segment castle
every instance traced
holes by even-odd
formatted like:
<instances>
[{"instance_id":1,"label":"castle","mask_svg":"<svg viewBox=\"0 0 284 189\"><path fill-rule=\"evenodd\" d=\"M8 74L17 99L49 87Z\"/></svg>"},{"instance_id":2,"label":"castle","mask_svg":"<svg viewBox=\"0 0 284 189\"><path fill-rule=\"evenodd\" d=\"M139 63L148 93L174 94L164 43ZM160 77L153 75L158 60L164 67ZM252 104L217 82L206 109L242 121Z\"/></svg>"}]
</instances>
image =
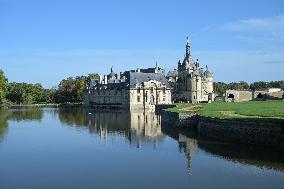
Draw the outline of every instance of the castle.
<instances>
[{"instance_id":1,"label":"castle","mask_svg":"<svg viewBox=\"0 0 284 189\"><path fill-rule=\"evenodd\" d=\"M173 102L184 102L191 103L210 102L214 99L213 90L213 74L208 70L207 65L205 71L200 66L199 62L193 60L191 56L189 39L187 37L186 46L186 53L183 62L178 61L178 69L171 71L165 77L165 71L161 68L157 66L153 68L131 70L119 73L115 73L112 67L110 73L102 77L98 80L94 80L90 82L84 95L85 99L83 104L90 106L101 108L122 108L131 110L138 109L154 109L155 105L166 104L170 104Z\"/></svg>"},{"instance_id":2,"label":"castle","mask_svg":"<svg viewBox=\"0 0 284 189\"><path fill-rule=\"evenodd\" d=\"M168 81L165 77L164 70L156 66L155 68L141 69L127 71L118 74L114 72L112 67L110 74L100 77L100 80L95 80L91 81L84 96L85 96L84 104L87 105L99 108L120 108L132 110L139 109L154 109L155 105L162 104L171 104L171 88Z\"/></svg>"},{"instance_id":3,"label":"castle","mask_svg":"<svg viewBox=\"0 0 284 189\"><path fill-rule=\"evenodd\" d=\"M171 85L173 90L172 97L173 101L176 102L201 103L199 102L210 102L214 99L213 86L213 74L209 71L207 65L205 70L201 67L199 61L195 61L192 59L189 39L188 37L186 43L185 56L182 63L179 59L178 64L178 68L172 71L168 72L167 78Z\"/></svg>"}]
</instances>

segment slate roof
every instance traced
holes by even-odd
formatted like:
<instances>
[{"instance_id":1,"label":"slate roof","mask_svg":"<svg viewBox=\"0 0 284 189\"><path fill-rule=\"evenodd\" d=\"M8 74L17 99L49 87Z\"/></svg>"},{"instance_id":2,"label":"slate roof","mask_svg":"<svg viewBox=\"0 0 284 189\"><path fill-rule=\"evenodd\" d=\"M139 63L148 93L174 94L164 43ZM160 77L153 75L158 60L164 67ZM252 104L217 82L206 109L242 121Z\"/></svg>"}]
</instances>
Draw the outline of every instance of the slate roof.
<instances>
[{"instance_id":1,"label":"slate roof","mask_svg":"<svg viewBox=\"0 0 284 189\"><path fill-rule=\"evenodd\" d=\"M106 87L110 89L115 89L120 88L118 89L126 88L130 85L127 84L129 83L123 82L119 83L115 83L101 84L96 84L95 87L100 87L98 88L105 87Z\"/></svg>"},{"instance_id":2,"label":"slate roof","mask_svg":"<svg viewBox=\"0 0 284 189\"><path fill-rule=\"evenodd\" d=\"M212 73L208 70L207 69L204 73L204 76L207 77L213 77Z\"/></svg>"},{"instance_id":3,"label":"slate roof","mask_svg":"<svg viewBox=\"0 0 284 189\"><path fill-rule=\"evenodd\" d=\"M99 88L104 87L112 89L119 88L134 88L137 86L135 86L136 84L146 82L152 80L158 81L166 85L168 89L169 88L170 88L169 82L168 81L164 75L165 74L159 73L148 73L138 72L126 71L123 75L126 77L125 82L110 83L106 84L101 84L96 82L92 82L92 83L90 86L90 88L94 87L98 87Z\"/></svg>"},{"instance_id":4,"label":"slate roof","mask_svg":"<svg viewBox=\"0 0 284 189\"><path fill-rule=\"evenodd\" d=\"M140 83L146 82L151 80L155 80L160 82L164 84L168 87L170 88L168 81L163 74L159 73L149 73L133 72L129 72L129 77L127 77L127 81L130 85L130 88L134 88L135 86L135 84Z\"/></svg>"},{"instance_id":5,"label":"slate roof","mask_svg":"<svg viewBox=\"0 0 284 189\"><path fill-rule=\"evenodd\" d=\"M167 73L167 77L177 77L178 75L178 71L177 70L174 70L170 71Z\"/></svg>"}]
</instances>

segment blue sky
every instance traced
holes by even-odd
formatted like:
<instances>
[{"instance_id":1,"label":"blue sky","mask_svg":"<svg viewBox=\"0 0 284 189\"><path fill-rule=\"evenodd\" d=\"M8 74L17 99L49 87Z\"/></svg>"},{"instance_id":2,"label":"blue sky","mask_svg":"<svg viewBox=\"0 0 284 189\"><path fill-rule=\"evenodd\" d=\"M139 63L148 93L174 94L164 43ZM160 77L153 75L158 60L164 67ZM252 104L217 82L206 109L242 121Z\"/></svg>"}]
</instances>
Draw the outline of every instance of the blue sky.
<instances>
[{"instance_id":1,"label":"blue sky","mask_svg":"<svg viewBox=\"0 0 284 189\"><path fill-rule=\"evenodd\" d=\"M192 55L194 59L199 59L202 65L207 65L214 74L216 81L223 81L227 82L244 80L250 82L262 80L284 80L284 0L237 0L233 1L223 0L155 0L103 0L99 1L93 0L24 0L0 0L0 65L11 82L22 82L41 83L46 87L56 86L63 78L95 72L102 74L107 74L112 64L117 72L140 67L149 67L154 66L156 62L167 71L176 67L178 60L183 58L186 35L189 35L192 47Z\"/></svg>"}]
</instances>

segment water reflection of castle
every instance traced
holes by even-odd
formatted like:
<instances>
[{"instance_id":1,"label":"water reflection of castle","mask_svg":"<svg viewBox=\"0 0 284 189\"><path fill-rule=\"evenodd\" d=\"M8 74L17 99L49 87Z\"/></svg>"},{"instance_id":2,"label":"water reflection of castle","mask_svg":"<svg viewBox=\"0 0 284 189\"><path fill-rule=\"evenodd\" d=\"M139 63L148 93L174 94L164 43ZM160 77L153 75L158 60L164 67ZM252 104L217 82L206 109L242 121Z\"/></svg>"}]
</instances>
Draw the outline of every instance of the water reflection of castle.
<instances>
[{"instance_id":1,"label":"water reflection of castle","mask_svg":"<svg viewBox=\"0 0 284 189\"><path fill-rule=\"evenodd\" d=\"M130 143L137 145L138 148L140 148L146 143L153 143L155 147L163 140L164 136L161 131L161 119L160 115L156 115L155 112L147 111L127 112L123 111L107 112L92 112L86 111L85 114L88 120L88 125L91 133L98 133L102 139L106 139L110 137L113 139L117 136L129 139Z\"/></svg>"},{"instance_id":2,"label":"water reflection of castle","mask_svg":"<svg viewBox=\"0 0 284 189\"><path fill-rule=\"evenodd\" d=\"M180 149L183 149L184 152L188 162L187 163L189 173L191 173L192 161L192 156L194 153L198 148L198 143L196 139L188 137L187 136L180 133L178 135L178 140Z\"/></svg>"},{"instance_id":3,"label":"water reflection of castle","mask_svg":"<svg viewBox=\"0 0 284 189\"><path fill-rule=\"evenodd\" d=\"M48 115L54 119L59 119L61 124L65 126L80 128L83 130L87 130L105 140L114 139L119 137L125 139L139 148L146 144L150 144L156 146L163 142L166 136L170 137L177 141L181 152L185 155L189 172L191 173L192 158L196 154L196 150L201 150L205 152L229 161L236 162L243 164L283 171L284 170L283 153L284 152L271 149L245 147L238 145L231 145L203 140L197 139L195 138L193 133L188 133L177 129L171 125L161 122L161 116L157 115L153 112L138 112L116 111L98 112L93 110L78 108L64 108L60 109L56 108L50 108L44 109L33 108L29 109L14 109L0 111L0 144L5 140L9 125L9 123L27 121L37 121L39 124L43 118Z\"/></svg>"}]
</instances>

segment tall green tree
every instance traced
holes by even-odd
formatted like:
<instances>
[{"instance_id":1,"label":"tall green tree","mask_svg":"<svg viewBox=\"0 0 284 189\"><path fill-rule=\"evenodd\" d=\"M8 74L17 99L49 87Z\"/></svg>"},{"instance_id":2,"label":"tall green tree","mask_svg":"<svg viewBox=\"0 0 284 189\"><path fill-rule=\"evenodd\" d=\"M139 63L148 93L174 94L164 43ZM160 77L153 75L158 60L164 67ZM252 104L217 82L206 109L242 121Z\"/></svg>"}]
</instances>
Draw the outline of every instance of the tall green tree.
<instances>
[{"instance_id":1,"label":"tall green tree","mask_svg":"<svg viewBox=\"0 0 284 189\"><path fill-rule=\"evenodd\" d=\"M214 90L216 93L223 93L228 89L228 85L226 83L222 82L216 82L213 84Z\"/></svg>"},{"instance_id":2,"label":"tall green tree","mask_svg":"<svg viewBox=\"0 0 284 189\"><path fill-rule=\"evenodd\" d=\"M83 95L86 88L92 79L93 80L97 80L99 79L99 75L95 73L90 73L92 74L88 74L88 76L84 76L68 77L67 79L63 79L58 86L58 88L55 95L55 101L58 103L69 103L67 102L74 103L79 103L83 102Z\"/></svg>"},{"instance_id":3,"label":"tall green tree","mask_svg":"<svg viewBox=\"0 0 284 189\"><path fill-rule=\"evenodd\" d=\"M8 79L6 78L2 69L0 69L0 99L1 103L3 99L4 100L5 97L8 89Z\"/></svg>"},{"instance_id":4,"label":"tall green tree","mask_svg":"<svg viewBox=\"0 0 284 189\"><path fill-rule=\"evenodd\" d=\"M42 103L46 103L45 99L43 98L45 94L45 90L42 86L42 85L38 83L38 84L18 83L17 83L13 82L15 83L10 83L9 88L8 94L6 95L7 99L16 104L29 104Z\"/></svg>"}]
</instances>

